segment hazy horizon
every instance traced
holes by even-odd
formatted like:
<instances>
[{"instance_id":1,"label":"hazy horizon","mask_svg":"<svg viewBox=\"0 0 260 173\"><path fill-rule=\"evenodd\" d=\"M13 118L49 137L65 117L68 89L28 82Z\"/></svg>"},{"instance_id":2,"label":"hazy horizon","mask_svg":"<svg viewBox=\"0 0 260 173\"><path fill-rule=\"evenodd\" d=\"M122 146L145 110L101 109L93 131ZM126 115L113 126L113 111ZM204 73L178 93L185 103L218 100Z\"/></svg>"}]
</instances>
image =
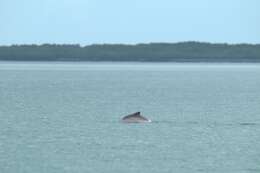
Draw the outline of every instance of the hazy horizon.
<instances>
[{"instance_id":1,"label":"hazy horizon","mask_svg":"<svg viewBox=\"0 0 260 173\"><path fill-rule=\"evenodd\" d=\"M242 44L251 45L259 45L260 43L254 43L244 42L236 43L218 42L212 42L194 41L179 41L175 42L147 42L129 43L111 43L107 42L103 43L91 43L87 44L73 43L47 43L49 42L43 43L27 43L15 44L17 43L9 44L0 44L0 46L14 46L29 45L27 46L34 45L39 46L47 44L50 45L79 45L81 47L96 45L127 45L136 46L142 44L174 44L189 43L193 43L210 44L219 44L236 45L244 45Z\"/></svg>"},{"instance_id":2,"label":"hazy horizon","mask_svg":"<svg viewBox=\"0 0 260 173\"><path fill-rule=\"evenodd\" d=\"M181 0L170 0L154 1L142 0L144 1L130 0L123 1L117 0L106 1L98 0L67 0L57 1L47 0L43 1L27 0L0 0L0 19L2 24L0 28L0 45L25 44L41 44L45 43L54 44L78 44L82 45L99 44L130 44L160 42L172 43L188 41L192 41L216 43L227 43L231 44L240 43L248 43L253 44L260 43L260 24L258 21L260 17L260 12L258 8L260 5L260 1L254 0L232 0L226 1L222 0L214 1L201 0L195 1Z\"/></svg>"}]
</instances>

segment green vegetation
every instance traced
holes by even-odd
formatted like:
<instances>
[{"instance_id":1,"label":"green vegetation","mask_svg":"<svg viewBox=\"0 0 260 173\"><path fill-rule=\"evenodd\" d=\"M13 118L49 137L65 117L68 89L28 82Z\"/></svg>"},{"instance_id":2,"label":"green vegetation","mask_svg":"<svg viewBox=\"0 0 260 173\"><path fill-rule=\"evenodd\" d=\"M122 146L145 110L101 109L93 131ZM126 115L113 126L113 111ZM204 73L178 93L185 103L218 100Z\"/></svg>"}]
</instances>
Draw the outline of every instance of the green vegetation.
<instances>
[{"instance_id":1,"label":"green vegetation","mask_svg":"<svg viewBox=\"0 0 260 173\"><path fill-rule=\"evenodd\" d=\"M79 45L66 45L68 44L60 45L54 44L32 45L22 45L0 46L0 60L21 61L146 61L161 62L159 61L170 62L260 62L260 44L217 44L194 42L182 42L180 43L156 43L132 45L116 44L109 44L91 45L83 47Z\"/></svg>"}]
</instances>

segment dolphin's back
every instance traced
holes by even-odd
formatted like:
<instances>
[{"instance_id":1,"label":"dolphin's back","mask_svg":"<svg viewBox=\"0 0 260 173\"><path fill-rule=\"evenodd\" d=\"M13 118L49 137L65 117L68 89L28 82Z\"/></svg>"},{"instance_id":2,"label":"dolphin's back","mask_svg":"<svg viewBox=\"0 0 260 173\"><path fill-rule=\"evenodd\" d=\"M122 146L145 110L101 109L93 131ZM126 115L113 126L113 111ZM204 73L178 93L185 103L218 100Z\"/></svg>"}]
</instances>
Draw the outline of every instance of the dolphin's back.
<instances>
[{"instance_id":1,"label":"dolphin's back","mask_svg":"<svg viewBox=\"0 0 260 173\"><path fill-rule=\"evenodd\" d=\"M144 117L139 113L141 112L135 112L135 113L127 115L126 117L125 115L122 119L122 122L129 123L139 123L146 122L150 122L152 121Z\"/></svg>"}]
</instances>

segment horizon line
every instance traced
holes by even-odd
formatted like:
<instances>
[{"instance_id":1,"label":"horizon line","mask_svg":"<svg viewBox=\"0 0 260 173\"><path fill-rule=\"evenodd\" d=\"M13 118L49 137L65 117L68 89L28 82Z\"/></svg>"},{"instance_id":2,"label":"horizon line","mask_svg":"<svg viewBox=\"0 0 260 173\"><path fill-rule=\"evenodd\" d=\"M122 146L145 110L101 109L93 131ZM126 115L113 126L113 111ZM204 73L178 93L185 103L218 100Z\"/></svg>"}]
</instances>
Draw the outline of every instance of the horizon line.
<instances>
[{"instance_id":1,"label":"horizon line","mask_svg":"<svg viewBox=\"0 0 260 173\"><path fill-rule=\"evenodd\" d=\"M96 45L124 45L135 46L145 44L149 45L150 44L177 44L190 43L207 44L216 44L233 45L260 45L260 41L259 43L239 42L235 43L221 42L215 42L197 41L179 41L177 42L147 42L129 43L115 43L111 42L95 43L86 44L74 43L37 43L21 43L4 44L0 44L0 47L4 47L19 46L35 46L52 45L77 45L81 47L84 47Z\"/></svg>"}]
</instances>

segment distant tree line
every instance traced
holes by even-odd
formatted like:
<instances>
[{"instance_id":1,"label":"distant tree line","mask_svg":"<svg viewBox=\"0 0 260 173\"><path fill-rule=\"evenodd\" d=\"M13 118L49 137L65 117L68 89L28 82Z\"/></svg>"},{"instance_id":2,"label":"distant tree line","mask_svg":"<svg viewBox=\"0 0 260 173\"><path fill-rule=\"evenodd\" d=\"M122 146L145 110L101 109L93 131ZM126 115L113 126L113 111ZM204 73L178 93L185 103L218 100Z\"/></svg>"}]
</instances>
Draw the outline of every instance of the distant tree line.
<instances>
[{"instance_id":1,"label":"distant tree line","mask_svg":"<svg viewBox=\"0 0 260 173\"><path fill-rule=\"evenodd\" d=\"M15 61L141 61L164 62L260 62L260 44L216 44L196 42L183 42L179 43L156 43L132 45L118 44L101 44L85 46L65 44L60 45L54 44L30 45L22 45L0 46L0 60Z\"/></svg>"}]
</instances>

